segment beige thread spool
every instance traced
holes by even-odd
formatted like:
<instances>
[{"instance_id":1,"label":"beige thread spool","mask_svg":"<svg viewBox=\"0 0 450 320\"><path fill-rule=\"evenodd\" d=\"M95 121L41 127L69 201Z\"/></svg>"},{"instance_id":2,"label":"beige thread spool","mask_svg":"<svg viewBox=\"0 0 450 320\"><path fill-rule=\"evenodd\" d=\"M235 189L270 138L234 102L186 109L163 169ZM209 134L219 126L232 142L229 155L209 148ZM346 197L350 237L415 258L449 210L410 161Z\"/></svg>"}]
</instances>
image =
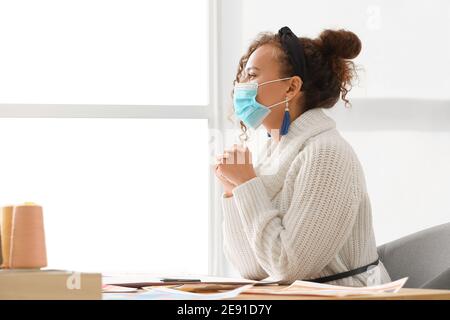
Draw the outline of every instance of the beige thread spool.
<instances>
[{"instance_id":1,"label":"beige thread spool","mask_svg":"<svg viewBox=\"0 0 450 320\"><path fill-rule=\"evenodd\" d=\"M47 263L43 217L42 207L33 203L26 203L23 205L14 206L12 223L10 257L9 256L10 268L28 268L32 269L46 267Z\"/></svg>"},{"instance_id":2,"label":"beige thread spool","mask_svg":"<svg viewBox=\"0 0 450 320\"><path fill-rule=\"evenodd\" d=\"M12 224L13 210L14 206L2 206L1 227L1 233L2 253L3 259L2 268L10 268L9 260L10 262L10 244Z\"/></svg>"}]
</instances>

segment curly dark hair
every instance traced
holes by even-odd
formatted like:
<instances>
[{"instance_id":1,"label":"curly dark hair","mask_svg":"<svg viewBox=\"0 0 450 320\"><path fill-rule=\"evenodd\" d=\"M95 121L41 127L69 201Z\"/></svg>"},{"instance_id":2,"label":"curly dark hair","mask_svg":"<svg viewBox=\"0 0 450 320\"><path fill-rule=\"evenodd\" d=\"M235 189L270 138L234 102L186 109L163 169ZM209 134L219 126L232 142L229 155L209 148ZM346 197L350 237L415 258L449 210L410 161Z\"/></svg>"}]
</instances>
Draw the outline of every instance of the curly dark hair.
<instances>
[{"instance_id":1,"label":"curly dark hair","mask_svg":"<svg viewBox=\"0 0 450 320\"><path fill-rule=\"evenodd\" d=\"M303 84L301 89L302 95L302 103L301 107L303 111L315 108L331 108L337 103L340 97L345 103L346 107L351 105L349 101L346 97L352 86L352 81L357 75L357 69L354 63L350 59L357 57L361 50L361 42L357 35L350 31L341 29L337 30L326 29L322 31L318 37L314 39L303 37L299 38L303 45L305 54L306 66L309 76ZM261 32L251 43L247 51L240 59L237 71L236 77L233 82L233 86L237 82L245 81L247 77L244 70L247 62L251 54L258 48L263 45L269 44L280 50L275 50L275 56L280 66L280 77L290 77L295 75L293 67L281 44L279 35L271 32ZM240 138L245 137L244 140L248 140L247 129L244 123L240 120L241 132ZM230 111L234 112L233 107ZM233 90L230 94L233 96ZM230 119L232 112L228 118Z\"/></svg>"}]
</instances>

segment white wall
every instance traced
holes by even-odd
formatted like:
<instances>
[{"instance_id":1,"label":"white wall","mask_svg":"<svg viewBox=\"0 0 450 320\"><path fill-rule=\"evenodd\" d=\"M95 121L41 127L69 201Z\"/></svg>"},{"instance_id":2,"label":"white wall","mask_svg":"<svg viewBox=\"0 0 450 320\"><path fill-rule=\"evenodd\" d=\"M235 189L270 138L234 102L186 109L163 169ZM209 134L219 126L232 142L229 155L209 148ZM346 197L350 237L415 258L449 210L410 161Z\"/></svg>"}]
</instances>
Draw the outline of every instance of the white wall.
<instances>
[{"instance_id":1,"label":"white wall","mask_svg":"<svg viewBox=\"0 0 450 320\"><path fill-rule=\"evenodd\" d=\"M335 119L342 134L351 144L357 153L365 171L367 185L371 199L376 239L379 245L422 229L450 221L450 101L394 99L353 99L353 106L348 110L341 103L328 112Z\"/></svg>"},{"instance_id":2,"label":"white wall","mask_svg":"<svg viewBox=\"0 0 450 320\"><path fill-rule=\"evenodd\" d=\"M362 39L363 45L362 52L355 62L363 66L365 70L361 75L361 88L355 88L353 97L398 97L444 99L450 98L450 37L450 2L445 0L426 1L422 0L396 0L392 1L368 0L348 0L338 1L328 0L306 1L279 0L275 4L274 0L243 0L242 5L242 45L244 49L259 31L276 31L286 24L299 36L316 37L323 28L344 28L353 31Z\"/></svg>"}]
</instances>

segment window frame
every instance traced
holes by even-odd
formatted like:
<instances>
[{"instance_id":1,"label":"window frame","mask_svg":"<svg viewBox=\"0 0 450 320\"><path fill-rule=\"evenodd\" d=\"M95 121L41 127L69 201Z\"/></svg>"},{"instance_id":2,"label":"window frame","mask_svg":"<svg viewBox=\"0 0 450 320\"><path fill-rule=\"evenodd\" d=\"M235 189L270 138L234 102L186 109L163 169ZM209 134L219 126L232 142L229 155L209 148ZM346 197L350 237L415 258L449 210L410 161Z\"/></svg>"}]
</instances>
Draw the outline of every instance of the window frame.
<instances>
[{"instance_id":1,"label":"window frame","mask_svg":"<svg viewBox=\"0 0 450 320\"><path fill-rule=\"evenodd\" d=\"M208 53L208 70L207 79L208 83L207 94L207 105L125 105L91 104L14 104L0 103L0 118L120 118L165 119L208 119L208 141L215 141L209 144L209 153L215 152L221 144L217 136L213 137L213 131L223 130L221 111L219 107L218 86L218 18L217 9L219 0L207 0L208 21L207 25ZM221 248L222 244L220 225L221 218L220 209L220 200L221 188L212 171L208 166L208 187L209 192L205 199L208 203L208 273L212 275L220 275L224 261Z\"/></svg>"}]
</instances>

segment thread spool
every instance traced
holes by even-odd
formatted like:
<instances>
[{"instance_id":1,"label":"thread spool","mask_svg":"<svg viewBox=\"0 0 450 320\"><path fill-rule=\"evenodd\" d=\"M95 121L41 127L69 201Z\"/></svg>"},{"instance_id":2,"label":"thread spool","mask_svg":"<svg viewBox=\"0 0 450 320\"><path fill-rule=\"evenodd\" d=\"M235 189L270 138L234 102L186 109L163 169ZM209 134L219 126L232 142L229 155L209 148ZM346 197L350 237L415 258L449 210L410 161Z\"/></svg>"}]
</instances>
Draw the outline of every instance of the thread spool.
<instances>
[{"instance_id":1,"label":"thread spool","mask_svg":"<svg viewBox=\"0 0 450 320\"><path fill-rule=\"evenodd\" d=\"M13 208L12 204L11 206L6 206L2 207L1 220L1 245L3 262L2 263L2 268L10 268L10 248L11 232L12 226Z\"/></svg>"},{"instance_id":2,"label":"thread spool","mask_svg":"<svg viewBox=\"0 0 450 320\"><path fill-rule=\"evenodd\" d=\"M0 268L4 267L3 266L3 257L2 253L3 249L2 243L1 230L1 216L0 218Z\"/></svg>"},{"instance_id":3,"label":"thread spool","mask_svg":"<svg viewBox=\"0 0 450 320\"><path fill-rule=\"evenodd\" d=\"M48 266L47 265L47 259L45 242L45 238L42 207L33 203L25 203L24 205L14 206L11 233L11 239L9 263L11 268L17 268L36 269Z\"/></svg>"}]
</instances>

